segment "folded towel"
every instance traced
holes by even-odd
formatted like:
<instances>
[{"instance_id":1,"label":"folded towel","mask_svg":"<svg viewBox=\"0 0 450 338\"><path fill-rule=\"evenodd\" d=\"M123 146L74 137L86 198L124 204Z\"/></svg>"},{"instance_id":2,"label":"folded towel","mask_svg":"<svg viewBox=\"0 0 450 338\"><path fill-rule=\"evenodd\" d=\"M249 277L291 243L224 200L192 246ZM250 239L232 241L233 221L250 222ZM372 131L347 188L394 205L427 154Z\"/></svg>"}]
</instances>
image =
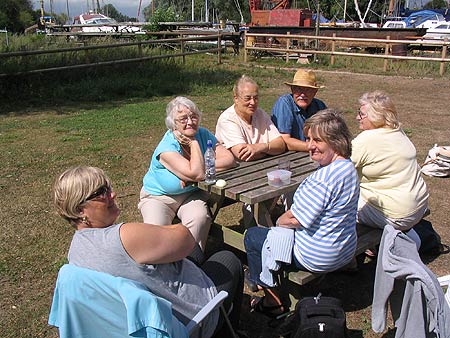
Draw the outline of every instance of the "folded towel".
<instances>
[{"instance_id":1,"label":"folded towel","mask_svg":"<svg viewBox=\"0 0 450 338\"><path fill-rule=\"evenodd\" d=\"M269 287L273 287L277 285L274 280L272 272L278 271L281 265L280 263L285 263L290 264L292 259L292 253L294 242L294 230L292 229L281 227L272 227L268 233L266 239L263 244L261 255L262 261L262 270L260 276L260 280Z\"/></svg>"}]
</instances>

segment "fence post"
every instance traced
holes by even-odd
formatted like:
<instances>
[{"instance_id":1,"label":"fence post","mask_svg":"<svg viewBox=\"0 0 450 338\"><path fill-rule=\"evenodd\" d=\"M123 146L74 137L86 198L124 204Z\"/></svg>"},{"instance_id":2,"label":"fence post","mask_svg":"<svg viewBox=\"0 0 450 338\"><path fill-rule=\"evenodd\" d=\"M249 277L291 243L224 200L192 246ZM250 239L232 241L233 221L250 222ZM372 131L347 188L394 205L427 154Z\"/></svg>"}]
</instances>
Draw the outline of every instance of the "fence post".
<instances>
[{"instance_id":1,"label":"fence post","mask_svg":"<svg viewBox=\"0 0 450 338\"><path fill-rule=\"evenodd\" d=\"M336 40L335 42L336 34L337 33L333 33L332 48L332 53L330 62L332 66L333 65L335 64L335 55L334 57L335 50Z\"/></svg>"},{"instance_id":2,"label":"fence post","mask_svg":"<svg viewBox=\"0 0 450 338\"><path fill-rule=\"evenodd\" d=\"M222 50L221 45L221 33L219 33L218 38L218 64L221 64L221 48Z\"/></svg>"},{"instance_id":3,"label":"fence post","mask_svg":"<svg viewBox=\"0 0 450 338\"><path fill-rule=\"evenodd\" d=\"M185 40L181 40L181 47L182 59L182 63L185 64L185 57L184 52L185 54L185 48L184 41ZM182 32L181 35L180 33L182 39L184 38L184 36Z\"/></svg>"},{"instance_id":4,"label":"fence post","mask_svg":"<svg viewBox=\"0 0 450 338\"><path fill-rule=\"evenodd\" d=\"M244 61L246 64L247 60L247 31L244 31Z\"/></svg>"},{"instance_id":5,"label":"fence post","mask_svg":"<svg viewBox=\"0 0 450 338\"><path fill-rule=\"evenodd\" d=\"M85 49L84 52L85 59L85 63L87 64L91 63L90 52L90 50L89 49ZM87 45L86 39L85 41L83 38L83 47L86 47Z\"/></svg>"},{"instance_id":6,"label":"fence post","mask_svg":"<svg viewBox=\"0 0 450 338\"><path fill-rule=\"evenodd\" d=\"M289 36L286 40L286 49L288 50L290 45L290 41ZM290 55L288 51L286 53L286 63L290 62L289 61L289 57ZM289 32L286 33L288 37L290 34L290 32Z\"/></svg>"},{"instance_id":7,"label":"fence post","mask_svg":"<svg viewBox=\"0 0 450 338\"><path fill-rule=\"evenodd\" d=\"M142 46L141 42L139 42L138 47L138 53L139 57L142 57L143 53L142 55Z\"/></svg>"},{"instance_id":8,"label":"fence post","mask_svg":"<svg viewBox=\"0 0 450 338\"><path fill-rule=\"evenodd\" d=\"M388 59L386 58L384 58L384 62L383 71L386 72L387 72L388 64ZM385 54L386 56L390 54L389 53L390 46L389 42L387 42L385 48ZM390 40L390 36L386 36L386 40L388 41Z\"/></svg>"},{"instance_id":9,"label":"fence post","mask_svg":"<svg viewBox=\"0 0 450 338\"><path fill-rule=\"evenodd\" d=\"M447 54L447 47L446 43L448 42L448 38L444 38L444 43L442 47L442 57L443 61L440 62L440 73L439 71L440 76L443 76L445 69L445 63L444 59L446 58Z\"/></svg>"}]
</instances>

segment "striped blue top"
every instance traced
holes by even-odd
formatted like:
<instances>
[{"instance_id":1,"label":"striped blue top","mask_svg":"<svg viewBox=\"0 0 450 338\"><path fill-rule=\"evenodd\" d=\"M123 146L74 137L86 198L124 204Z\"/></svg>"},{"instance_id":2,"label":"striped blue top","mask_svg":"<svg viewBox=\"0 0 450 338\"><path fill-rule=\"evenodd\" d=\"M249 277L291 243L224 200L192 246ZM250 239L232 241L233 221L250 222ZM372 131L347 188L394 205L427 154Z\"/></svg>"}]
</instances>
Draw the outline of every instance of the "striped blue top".
<instances>
[{"instance_id":1,"label":"striped blue top","mask_svg":"<svg viewBox=\"0 0 450 338\"><path fill-rule=\"evenodd\" d=\"M321 167L302 182L294 195L294 201L291 210L295 218L301 223L302 227L296 229L295 234L294 254L297 260L307 269L314 272L326 272L336 270L350 262L354 255L357 240L356 229L356 216L359 193L359 182L357 173L351 161L347 160L336 160L327 166Z\"/></svg>"}]
</instances>

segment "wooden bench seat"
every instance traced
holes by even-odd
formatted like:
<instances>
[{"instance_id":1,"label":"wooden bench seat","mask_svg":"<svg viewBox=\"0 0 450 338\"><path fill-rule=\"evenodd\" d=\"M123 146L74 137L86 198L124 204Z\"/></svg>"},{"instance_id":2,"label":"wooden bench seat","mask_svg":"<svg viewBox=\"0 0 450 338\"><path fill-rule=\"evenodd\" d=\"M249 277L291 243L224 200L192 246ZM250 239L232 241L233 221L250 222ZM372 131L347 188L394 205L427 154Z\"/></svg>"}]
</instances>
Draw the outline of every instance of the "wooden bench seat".
<instances>
[{"instance_id":1,"label":"wooden bench seat","mask_svg":"<svg viewBox=\"0 0 450 338\"><path fill-rule=\"evenodd\" d=\"M355 253L355 257L365 252L366 249L372 248L376 246L380 243L382 233L382 229L377 229L362 225L358 224L357 227L357 232L358 236L357 247ZM295 283L300 285L304 285L309 282L325 274L314 273L305 271L299 271L297 272L289 272L287 276L289 280Z\"/></svg>"},{"instance_id":2,"label":"wooden bench seat","mask_svg":"<svg viewBox=\"0 0 450 338\"><path fill-rule=\"evenodd\" d=\"M382 229L377 229L358 224L357 229L358 238L355 256L357 256L365 252L366 249L376 247L380 242L382 233ZM243 252L245 252L245 248L243 242L244 235L240 232L236 231L229 227L217 225L215 222L210 231L210 235L224 243L238 249ZM319 277L325 275L304 271L299 271L297 272L289 272L286 277L291 281L299 285L303 285Z\"/></svg>"}]
</instances>

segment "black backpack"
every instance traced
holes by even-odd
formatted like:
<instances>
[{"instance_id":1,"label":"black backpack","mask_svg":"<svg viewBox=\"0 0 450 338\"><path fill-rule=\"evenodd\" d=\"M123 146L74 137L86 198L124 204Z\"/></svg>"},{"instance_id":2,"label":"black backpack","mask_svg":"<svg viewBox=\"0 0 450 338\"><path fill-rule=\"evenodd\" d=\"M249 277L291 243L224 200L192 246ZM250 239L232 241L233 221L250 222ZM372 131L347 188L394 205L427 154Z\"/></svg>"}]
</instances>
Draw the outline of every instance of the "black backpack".
<instances>
[{"instance_id":1,"label":"black backpack","mask_svg":"<svg viewBox=\"0 0 450 338\"><path fill-rule=\"evenodd\" d=\"M321 297L320 293L317 297L307 297L300 300L297 304L295 312L295 321L298 326L290 337L297 338L347 338L346 316L340 300L332 297Z\"/></svg>"}]
</instances>

